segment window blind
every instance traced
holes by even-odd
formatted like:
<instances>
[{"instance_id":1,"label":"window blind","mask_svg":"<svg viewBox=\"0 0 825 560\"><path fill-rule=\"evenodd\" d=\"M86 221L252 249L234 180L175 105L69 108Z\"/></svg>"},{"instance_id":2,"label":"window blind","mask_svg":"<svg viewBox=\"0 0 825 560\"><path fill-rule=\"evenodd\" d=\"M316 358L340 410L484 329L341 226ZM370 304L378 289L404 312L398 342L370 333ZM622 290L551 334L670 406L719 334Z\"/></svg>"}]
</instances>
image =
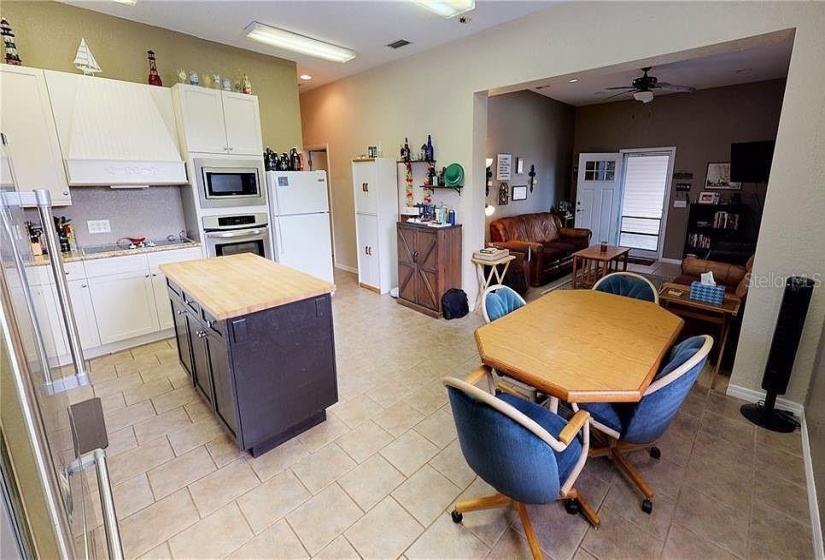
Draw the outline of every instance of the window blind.
<instances>
[{"instance_id":1,"label":"window blind","mask_svg":"<svg viewBox=\"0 0 825 560\"><path fill-rule=\"evenodd\" d=\"M653 251L658 250L660 225L663 214L664 199L670 155L664 154L629 154L625 162L625 178L622 203L621 237L620 242L622 246Z\"/></svg>"}]
</instances>

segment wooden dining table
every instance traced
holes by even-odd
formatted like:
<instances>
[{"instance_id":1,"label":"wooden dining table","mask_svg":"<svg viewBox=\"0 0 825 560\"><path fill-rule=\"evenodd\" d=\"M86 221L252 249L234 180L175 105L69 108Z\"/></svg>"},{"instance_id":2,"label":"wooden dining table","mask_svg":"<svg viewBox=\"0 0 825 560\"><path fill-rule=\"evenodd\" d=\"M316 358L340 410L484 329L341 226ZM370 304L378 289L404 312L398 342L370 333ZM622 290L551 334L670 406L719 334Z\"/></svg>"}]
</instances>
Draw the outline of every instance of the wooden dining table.
<instances>
[{"instance_id":1,"label":"wooden dining table","mask_svg":"<svg viewBox=\"0 0 825 560\"><path fill-rule=\"evenodd\" d=\"M500 372L567 402L635 402L639 401L674 343L684 324L684 320L654 303L592 290L555 290L507 315L476 330L475 337L482 362Z\"/></svg>"}]
</instances>

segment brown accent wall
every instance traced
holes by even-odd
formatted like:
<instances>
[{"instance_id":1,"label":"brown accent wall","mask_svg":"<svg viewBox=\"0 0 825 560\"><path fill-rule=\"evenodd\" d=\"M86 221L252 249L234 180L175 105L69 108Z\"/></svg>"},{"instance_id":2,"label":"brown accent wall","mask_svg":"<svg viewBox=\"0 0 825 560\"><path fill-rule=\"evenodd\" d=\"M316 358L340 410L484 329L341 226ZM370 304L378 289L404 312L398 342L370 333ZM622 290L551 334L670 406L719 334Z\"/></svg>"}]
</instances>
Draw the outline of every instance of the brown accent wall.
<instances>
[{"instance_id":1,"label":"brown accent wall","mask_svg":"<svg viewBox=\"0 0 825 560\"><path fill-rule=\"evenodd\" d=\"M675 94L657 97L648 104L632 101L577 107L574 147L574 163L582 152L615 152L622 149L676 146L675 172L685 171L693 173L690 198L693 202L703 189L708 162L730 162L730 143L776 139L786 80L780 79L741 85L703 90L688 94ZM682 259L689 209L673 208L675 193L671 190L671 201L665 230L663 258ZM745 184L741 192L743 201L750 205L757 220L761 218L761 208L764 204L767 185ZM575 196L575 184L571 188Z\"/></svg>"},{"instance_id":2,"label":"brown accent wall","mask_svg":"<svg viewBox=\"0 0 825 560\"><path fill-rule=\"evenodd\" d=\"M571 179L574 128L576 111L574 107L529 91L523 91L488 98L487 156L495 158L497 153L511 154L513 158L513 175L508 184L511 194L513 186L528 185L530 164L536 167L536 185L531 194L528 187L527 201L511 201L505 206L498 206L498 190L500 182L495 180L495 159L493 165L492 187L486 202L497 207L495 214L486 220L485 236L489 236L489 222L502 217L535 212L548 211L556 202L564 197L566 189ZM524 174L515 174L516 157L525 157Z\"/></svg>"},{"instance_id":3,"label":"brown accent wall","mask_svg":"<svg viewBox=\"0 0 825 560\"><path fill-rule=\"evenodd\" d=\"M821 522L825 522L825 329L823 329L823 336L820 340L817 360L814 369L805 407L805 412L816 493L818 498L818 505Z\"/></svg>"},{"instance_id":4,"label":"brown accent wall","mask_svg":"<svg viewBox=\"0 0 825 560\"><path fill-rule=\"evenodd\" d=\"M219 44L187 35L55 2L34 2L2 1L2 14L10 23L16 36L16 45L24 65L34 67L76 73L73 60L81 38L85 38L102 70L101 77L146 84L148 73L147 50L154 50L160 75L164 85L170 87L177 82L177 72L179 68L195 70L200 76L206 73L228 75L236 82L244 72L249 76L255 94L259 99L264 144L281 152L300 145L302 139L296 67L294 62Z\"/></svg>"}]
</instances>

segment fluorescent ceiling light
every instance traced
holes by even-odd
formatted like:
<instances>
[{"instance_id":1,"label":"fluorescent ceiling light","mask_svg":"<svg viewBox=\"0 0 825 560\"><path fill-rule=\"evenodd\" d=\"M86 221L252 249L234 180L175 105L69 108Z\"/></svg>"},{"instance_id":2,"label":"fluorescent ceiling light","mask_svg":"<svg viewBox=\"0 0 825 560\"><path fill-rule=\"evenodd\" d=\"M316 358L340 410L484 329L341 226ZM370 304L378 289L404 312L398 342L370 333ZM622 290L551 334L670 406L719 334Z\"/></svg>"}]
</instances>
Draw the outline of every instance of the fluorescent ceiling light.
<instances>
[{"instance_id":1,"label":"fluorescent ceiling light","mask_svg":"<svg viewBox=\"0 0 825 560\"><path fill-rule=\"evenodd\" d=\"M648 103L653 100L654 96L653 91L638 91L633 94L634 99L643 103Z\"/></svg>"},{"instance_id":2,"label":"fluorescent ceiling light","mask_svg":"<svg viewBox=\"0 0 825 560\"><path fill-rule=\"evenodd\" d=\"M475 0L413 0L418 4L429 10L438 14L447 19L474 9L475 7Z\"/></svg>"},{"instance_id":3,"label":"fluorescent ceiling light","mask_svg":"<svg viewBox=\"0 0 825 560\"><path fill-rule=\"evenodd\" d=\"M343 63L355 58L355 53L348 49L327 43L308 37L266 25L253 21L245 30L248 38L276 47L318 58Z\"/></svg>"}]
</instances>

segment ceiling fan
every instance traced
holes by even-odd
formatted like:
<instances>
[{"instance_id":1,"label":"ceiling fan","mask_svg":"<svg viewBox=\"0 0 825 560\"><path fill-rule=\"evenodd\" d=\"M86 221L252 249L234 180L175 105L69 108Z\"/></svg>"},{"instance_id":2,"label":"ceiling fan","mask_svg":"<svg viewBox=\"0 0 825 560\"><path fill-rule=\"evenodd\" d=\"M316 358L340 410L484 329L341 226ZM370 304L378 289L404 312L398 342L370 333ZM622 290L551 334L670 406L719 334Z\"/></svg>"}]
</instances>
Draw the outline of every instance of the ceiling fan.
<instances>
[{"instance_id":1,"label":"ceiling fan","mask_svg":"<svg viewBox=\"0 0 825 560\"><path fill-rule=\"evenodd\" d=\"M633 94L634 99L643 103L648 103L653 100L655 90L660 90L664 92L694 92L695 88L688 86L676 85L664 82L659 82L657 77L647 75L652 67L642 68L643 76L636 78L632 81L631 86L618 86L605 88L608 90L621 90L623 91L605 99L611 99L629 93Z\"/></svg>"}]
</instances>

